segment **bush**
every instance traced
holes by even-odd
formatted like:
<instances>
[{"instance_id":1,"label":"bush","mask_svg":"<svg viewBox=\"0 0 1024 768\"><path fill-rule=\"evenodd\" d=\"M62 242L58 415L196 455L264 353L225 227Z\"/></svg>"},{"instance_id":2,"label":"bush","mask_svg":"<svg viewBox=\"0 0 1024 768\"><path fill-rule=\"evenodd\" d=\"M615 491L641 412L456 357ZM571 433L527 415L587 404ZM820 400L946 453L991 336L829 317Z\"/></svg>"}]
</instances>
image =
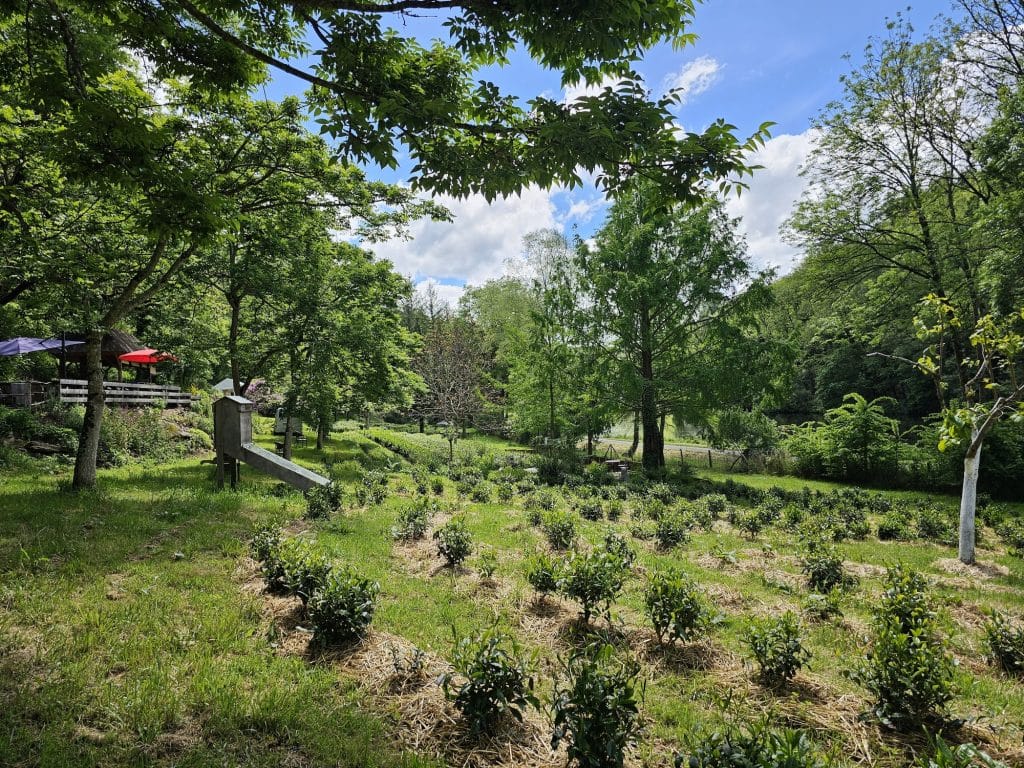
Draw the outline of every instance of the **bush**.
<instances>
[{"instance_id":1,"label":"bush","mask_svg":"<svg viewBox=\"0 0 1024 768\"><path fill-rule=\"evenodd\" d=\"M564 550L572 546L577 534L577 517L571 513L564 511L551 511L542 517L542 528L550 546L555 549Z\"/></svg>"},{"instance_id":2,"label":"bush","mask_svg":"<svg viewBox=\"0 0 1024 768\"><path fill-rule=\"evenodd\" d=\"M416 491L421 494L425 494L429 491L430 475L429 470L423 466L414 466L411 471L410 475L415 487Z\"/></svg>"},{"instance_id":3,"label":"bush","mask_svg":"<svg viewBox=\"0 0 1024 768\"><path fill-rule=\"evenodd\" d=\"M327 484L315 486L306 492L305 496L306 502L305 518L312 520L329 518L332 513L340 509L343 498L343 487L333 482Z\"/></svg>"},{"instance_id":4,"label":"bush","mask_svg":"<svg viewBox=\"0 0 1024 768\"><path fill-rule=\"evenodd\" d=\"M846 574L843 568L843 560L834 544L830 542L813 540L807 543L806 549L801 561L801 571L807 577L809 588L819 593L828 593L834 589L841 589L852 583L853 577Z\"/></svg>"},{"instance_id":5,"label":"bush","mask_svg":"<svg viewBox=\"0 0 1024 768\"><path fill-rule=\"evenodd\" d=\"M491 501L494 491L494 486L490 482L481 480L474 485L469 495L473 501L479 503L487 503Z\"/></svg>"},{"instance_id":6,"label":"bush","mask_svg":"<svg viewBox=\"0 0 1024 768\"><path fill-rule=\"evenodd\" d=\"M709 612L697 587L691 579L674 569L656 572L650 577L645 593L645 603L647 614L652 623L660 643L667 634L670 643L676 640L688 641L707 626L709 619Z\"/></svg>"},{"instance_id":7,"label":"bush","mask_svg":"<svg viewBox=\"0 0 1024 768\"><path fill-rule=\"evenodd\" d=\"M488 580L492 578L497 569L498 561L497 557L493 549L487 548L480 552L477 558L477 570L482 579Z\"/></svg>"},{"instance_id":8,"label":"bush","mask_svg":"<svg viewBox=\"0 0 1024 768\"><path fill-rule=\"evenodd\" d=\"M531 587L540 594L542 599L547 595L557 591L560 577L560 561L543 552L539 552L532 556L526 563L526 578Z\"/></svg>"},{"instance_id":9,"label":"bush","mask_svg":"<svg viewBox=\"0 0 1024 768\"><path fill-rule=\"evenodd\" d=\"M595 498L585 500L579 503L578 508L580 516L587 520L594 521L602 520L604 511L602 503L600 499Z\"/></svg>"},{"instance_id":10,"label":"bush","mask_svg":"<svg viewBox=\"0 0 1024 768\"><path fill-rule=\"evenodd\" d=\"M348 569L331 571L313 592L307 606L308 616L313 628L313 641L325 644L345 642L360 637L371 623L374 614L376 600L380 589L377 583L357 576Z\"/></svg>"},{"instance_id":11,"label":"bush","mask_svg":"<svg viewBox=\"0 0 1024 768\"><path fill-rule=\"evenodd\" d=\"M916 727L937 715L952 697L954 662L936 631L936 618L927 596L924 579L917 573L898 565L888 570L885 589L874 615L872 645L867 655L866 662L851 672L850 677L875 695L873 713L882 723L895 727Z\"/></svg>"},{"instance_id":12,"label":"bush","mask_svg":"<svg viewBox=\"0 0 1024 768\"><path fill-rule=\"evenodd\" d=\"M956 541L956 534L954 524L948 515L935 507L924 507L917 513L917 534L921 538L948 544Z\"/></svg>"},{"instance_id":13,"label":"bush","mask_svg":"<svg viewBox=\"0 0 1024 768\"><path fill-rule=\"evenodd\" d=\"M626 539L615 531L609 531L605 536L602 543L603 550L622 561L627 568L631 568L636 559L636 554L632 547Z\"/></svg>"},{"instance_id":14,"label":"bush","mask_svg":"<svg viewBox=\"0 0 1024 768\"><path fill-rule=\"evenodd\" d=\"M601 462L593 462L586 465L583 469L583 476L586 483L597 486L605 485L611 482L613 478L605 465Z\"/></svg>"},{"instance_id":15,"label":"bush","mask_svg":"<svg viewBox=\"0 0 1024 768\"><path fill-rule=\"evenodd\" d=\"M833 618L838 618L844 616L841 605L842 593L838 588L834 588L825 593L813 592L804 599L803 606L804 613L816 621L827 621Z\"/></svg>"},{"instance_id":16,"label":"bush","mask_svg":"<svg viewBox=\"0 0 1024 768\"><path fill-rule=\"evenodd\" d=\"M1013 626L1005 616L993 611L986 623L985 628L986 639L989 649L989 656L992 661L1008 673L1018 675L1024 674L1024 627L1018 626Z\"/></svg>"},{"instance_id":17,"label":"bush","mask_svg":"<svg viewBox=\"0 0 1024 768\"><path fill-rule=\"evenodd\" d=\"M500 502L507 503L512 501L515 496L516 490L515 486L511 483L504 482L498 485L497 488L497 497Z\"/></svg>"},{"instance_id":18,"label":"bush","mask_svg":"<svg viewBox=\"0 0 1024 768\"><path fill-rule=\"evenodd\" d=\"M923 756L914 763L915 768L1010 768L1004 763L994 759L975 745L971 743L963 743L953 747L949 746L940 736L936 736L934 742L934 753L931 757Z\"/></svg>"},{"instance_id":19,"label":"bush","mask_svg":"<svg viewBox=\"0 0 1024 768\"><path fill-rule=\"evenodd\" d=\"M749 510L739 510L734 519L734 524L752 540L756 538L767 526L765 516L757 509L751 509Z\"/></svg>"},{"instance_id":20,"label":"bush","mask_svg":"<svg viewBox=\"0 0 1024 768\"><path fill-rule=\"evenodd\" d=\"M424 496L416 499L402 507L399 512L395 525L391 530L393 538L400 540L417 540L424 537L429 526L430 521L437 508L436 503Z\"/></svg>"},{"instance_id":21,"label":"bush","mask_svg":"<svg viewBox=\"0 0 1024 768\"><path fill-rule=\"evenodd\" d=\"M910 528L910 523L907 512L901 509L896 509L884 515L878 524L878 539L883 540L907 541L913 538Z\"/></svg>"},{"instance_id":22,"label":"bush","mask_svg":"<svg viewBox=\"0 0 1024 768\"><path fill-rule=\"evenodd\" d=\"M290 589L289 575L292 565L301 555L306 543L294 538L278 539L276 545L270 543L262 552L261 571L266 584L267 591L273 594L286 594Z\"/></svg>"},{"instance_id":23,"label":"bush","mask_svg":"<svg viewBox=\"0 0 1024 768\"><path fill-rule=\"evenodd\" d=\"M677 755L675 762L677 768L827 768L835 762L822 754L804 731L771 728L766 721L750 728L736 728L723 732L719 731L702 737L689 756Z\"/></svg>"},{"instance_id":24,"label":"bush","mask_svg":"<svg viewBox=\"0 0 1024 768\"><path fill-rule=\"evenodd\" d=\"M433 537L437 542L438 552L445 560L448 566L454 568L458 566L471 554L473 549L471 536L463 519L453 519L439 529L434 532Z\"/></svg>"},{"instance_id":25,"label":"bush","mask_svg":"<svg viewBox=\"0 0 1024 768\"><path fill-rule=\"evenodd\" d=\"M1024 520L1016 519L1012 519L1004 522L997 527L997 534L1003 542L1010 550L1011 554L1021 556L1024 552Z\"/></svg>"},{"instance_id":26,"label":"bush","mask_svg":"<svg viewBox=\"0 0 1024 768\"><path fill-rule=\"evenodd\" d=\"M455 643L452 662L455 671L464 678L464 682L456 683L454 674L447 673L441 677L441 685L446 697L452 702L469 724L471 735L478 736L498 722L501 717L509 714L520 721L527 706L539 707L539 702L533 692L534 679L531 673L531 663L525 658L514 638L492 627L477 637L461 639Z\"/></svg>"},{"instance_id":27,"label":"bush","mask_svg":"<svg viewBox=\"0 0 1024 768\"><path fill-rule=\"evenodd\" d=\"M640 666L635 660L621 661L616 659L612 647L604 646L598 650L576 655L562 664L562 673L556 681L552 703L553 725L552 747L557 748L563 741L567 742L568 761L582 768L622 768L626 750L636 743L640 731L639 704L642 688L638 685Z\"/></svg>"},{"instance_id":28,"label":"bush","mask_svg":"<svg viewBox=\"0 0 1024 768\"><path fill-rule=\"evenodd\" d=\"M307 604L314 592L325 584L332 571L331 563L324 553L314 548L305 542L301 542L297 547L289 552L284 561L284 584L288 591L299 597L303 604Z\"/></svg>"},{"instance_id":29,"label":"bush","mask_svg":"<svg viewBox=\"0 0 1024 768\"><path fill-rule=\"evenodd\" d=\"M624 511L624 503L622 499L614 498L608 501L606 508L606 515L608 520L613 522L620 519Z\"/></svg>"},{"instance_id":30,"label":"bush","mask_svg":"<svg viewBox=\"0 0 1024 768\"><path fill-rule=\"evenodd\" d=\"M250 552L253 559L260 563L264 563L278 552L281 542L281 531L275 526L267 524L260 526L255 530L249 546Z\"/></svg>"},{"instance_id":31,"label":"bush","mask_svg":"<svg viewBox=\"0 0 1024 768\"><path fill-rule=\"evenodd\" d=\"M387 495L388 473L375 470L365 470L360 477L356 489L356 497L360 506L374 506L383 502Z\"/></svg>"},{"instance_id":32,"label":"bush","mask_svg":"<svg viewBox=\"0 0 1024 768\"><path fill-rule=\"evenodd\" d=\"M690 519L676 509L663 515L657 522L655 534L660 549L670 549L689 540L690 534Z\"/></svg>"},{"instance_id":33,"label":"bush","mask_svg":"<svg viewBox=\"0 0 1024 768\"><path fill-rule=\"evenodd\" d=\"M832 760L823 755L803 732L789 729L772 729L766 722L748 729L735 729L724 732L716 732L702 738L690 756L676 755L675 768L827 768L833 764Z\"/></svg>"},{"instance_id":34,"label":"bush","mask_svg":"<svg viewBox=\"0 0 1024 768\"><path fill-rule=\"evenodd\" d=\"M433 475L430 480L430 490L436 495L442 495L444 492L444 479L438 475Z\"/></svg>"},{"instance_id":35,"label":"bush","mask_svg":"<svg viewBox=\"0 0 1024 768\"><path fill-rule=\"evenodd\" d=\"M534 491L526 500L524 506L528 510L537 510L550 511L555 509L558 501L558 497L556 493L550 489L545 488L541 488Z\"/></svg>"},{"instance_id":36,"label":"bush","mask_svg":"<svg viewBox=\"0 0 1024 768\"><path fill-rule=\"evenodd\" d=\"M793 612L788 611L781 616L754 620L748 630L747 641L758 665L761 679L771 686L776 686L791 680L796 674L812 657L810 651L803 647L801 640L801 629L799 620Z\"/></svg>"},{"instance_id":37,"label":"bush","mask_svg":"<svg viewBox=\"0 0 1024 768\"><path fill-rule=\"evenodd\" d=\"M559 591L568 598L581 604L583 622L588 622L594 610L599 608L607 615L613 602L618 595L630 571L630 567L619 554L600 549L585 553L573 552L565 566L559 585Z\"/></svg>"}]
</instances>

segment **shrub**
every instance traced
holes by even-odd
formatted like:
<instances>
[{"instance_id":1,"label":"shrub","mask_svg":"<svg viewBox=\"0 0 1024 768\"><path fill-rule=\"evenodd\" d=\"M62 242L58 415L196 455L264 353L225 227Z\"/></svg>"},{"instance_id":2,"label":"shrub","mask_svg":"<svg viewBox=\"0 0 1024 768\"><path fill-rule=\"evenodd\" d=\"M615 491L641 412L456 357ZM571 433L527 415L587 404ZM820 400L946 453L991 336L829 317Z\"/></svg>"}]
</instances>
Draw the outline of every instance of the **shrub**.
<instances>
[{"instance_id":1,"label":"shrub","mask_svg":"<svg viewBox=\"0 0 1024 768\"><path fill-rule=\"evenodd\" d=\"M260 563L264 563L279 550L281 539L281 531L275 526L267 524L260 526L255 530L249 546L250 552L253 559Z\"/></svg>"},{"instance_id":2,"label":"shrub","mask_svg":"<svg viewBox=\"0 0 1024 768\"><path fill-rule=\"evenodd\" d=\"M865 687L876 697L872 712L882 723L896 727L916 727L941 711L952 697L954 662L947 650L945 642L937 635L935 614L927 597L924 579L917 573L898 565L888 570L885 589L874 615L872 644L865 662L850 673L851 678Z\"/></svg>"},{"instance_id":3,"label":"shrub","mask_svg":"<svg viewBox=\"0 0 1024 768\"><path fill-rule=\"evenodd\" d=\"M539 702L533 692L534 679L531 673L531 664L524 656L514 638L492 627L478 636L456 641L453 653L452 664L456 672L464 678L464 682L456 683L454 675L448 673L441 677L442 688L446 696L468 722L472 735L478 736L508 713L520 721L527 706L539 707Z\"/></svg>"},{"instance_id":4,"label":"shrub","mask_svg":"<svg viewBox=\"0 0 1024 768\"><path fill-rule=\"evenodd\" d=\"M989 649L990 659L1008 673L1019 675L1024 674L1024 627L1012 625L1008 619L1003 615L993 611L986 623L985 628L986 639Z\"/></svg>"},{"instance_id":5,"label":"shrub","mask_svg":"<svg viewBox=\"0 0 1024 768\"><path fill-rule=\"evenodd\" d=\"M602 547L604 551L620 559L627 568L631 568L636 558L636 553L626 539L615 531L609 531L605 536L602 543Z\"/></svg>"},{"instance_id":6,"label":"shrub","mask_svg":"<svg viewBox=\"0 0 1024 768\"><path fill-rule=\"evenodd\" d=\"M811 658L811 652L802 646L800 621L793 612L788 611L781 616L757 619L752 622L747 635L747 642L759 667L759 674L763 681L772 686L777 686L792 679L796 674Z\"/></svg>"},{"instance_id":7,"label":"shrub","mask_svg":"<svg viewBox=\"0 0 1024 768\"><path fill-rule=\"evenodd\" d=\"M544 488L540 488L533 492L527 499L524 505L527 510L534 509L548 511L554 510L557 504L558 500L557 494L550 489Z\"/></svg>"},{"instance_id":8,"label":"shrub","mask_svg":"<svg viewBox=\"0 0 1024 768\"><path fill-rule=\"evenodd\" d=\"M493 549L488 548L480 552L477 559L477 569L480 575L484 579L491 579L497 568L498 560L496 555Z\"/></svg>"},{"instance_id":9,"label":"shrub","mask_svg":"<svg viewBox=\"0 0 1024 768\"><path fill-rule=\"evenodd\" d=\"M494 486L490 482L481 480L474 485L470 494L471 499L475 502L480 503L487 503L491 501L494 491Z\"/></svg>"},{"instance_id":10,"label":"shrub","mask_svg":"<svg viewBox=\"0 0 1024 768\"><path fill-rule=\"evenodd\" d=\"M897 509L884 515L878 523L878 539L885 540L906 541L913 538L909 524L908 516L905 510Z\"/></svg>"},{"instance_id":11,"label":"shrub","mask_svg":"<svg viewBox=\"0 0 1024 768\"><path fill-rule=\"evenodd\" d=\"M748 729L734 729L724 732L716 732L703 737L689 756L676 755L675 768L765 768L827 768L833 764L832 760L821 753L803 731L770 728L766 722Z\"/></svg>"},{"instance_id":12,"label":"shrub","mask_svg":"<svg viewBox=\"0 0 1024 768\"><path fill-rule=\"evenodd\" d=\"M654 573L650 578L645 593L645 602L646 610L660 643L667 634L670 642L677 640L688 641L697 633L706 627L709 619L709 613L698 588L691 579L674 569Z\"/></svg>"},{"instance_id":13,"label":"shrub","mask_svg":"<svg viewBox=\"0 0 1024 768\"><path fill-rule=\"evenodd\" d=\"M437 508L435 503L427 497L420 497L405 505L400 509L395 525L391 530L393 538L400 540L417 540L424 537L429 526L430 521Z\"/></svg>"},{"instance_id":14,"label":"shrub","mask_svg":"<svg viewBox=\"0 0 1024 768\"><path fill-rule=\"evenodd\" d=\"M1024 553L1024 520L1018 519L1010 519L998 526L997 533L1000 538L1009 549L1012 554L1019 556Z\"/></svg>"},{"instance_id":15,"label":"shrub","mask_svg":"<svg viewBox=\"0 0 1024 768\"><path fill-rule=\"evenodd\" d=\"M581 604L583 622L588 622L594 610L599 608L607 615L613 602L618 595L629 573L630 567L618 554L601 549L597 549L587 553L573 552L566 565L559 583L559 591L568 598Z\"/></svg>"},{"instance_id":16,"label":"shrub","mask_svg":"<svg viewBox=\"0 0 1024 768\"><path fill-rule=\"evenodd\" d=\"M388 473L375 470L365 470L360 477L356 489L356 498L360 506L372 506L382 503L387 495Z\"/></svg>"},{"instance_id":17,"label":"shrub","mask_svg":"<svg viewBox=\"0 0 1024 768\"><path fill-rule=\"evenodd\" d=\"M827 592L813 592L804 599L803 606L804 613L813 619L819 621L825 621L843 616L841 604L842 592L836 587Z\"/></svg>"},{"instance_id":18,"label":"shrub","mask_svg":"<svg viewBox=\"0 0 1024 768\"><path fill-rule=\"evenodd\" d=\"M942 511L934 507L925 507L919 510L917 517L917 533L920 538L946 543L950 543L955 540L954 526L949 516Z\"/></svg>"},{"instance_id":19,"label":"shrub","mask_svg":"<svg viewBox=\"0 0 1024 768\"><path fill-rule=\"evenodd\" d=\"M305 606L314 592L325 584L332 570L331 562L324 553L303 542L297 547L291 551L284 561L284 586L293 594L299 597Z\"/></svg>"},{"instance_id":20,"label":"shrub","mask_svg":"<svg viewBox=\"0 0 1024 768\"><path fill-rule=\"evenodd\" d=\"M972 743L963 743L953 747L947 744L940 736L936 736L934 742L934 754L930 756L923 756L914 764L915 768L1010 768L1004 763L992 758L985 752Z\"/></svg>"},{"instance_id":21,"label":"shrub","mask_svg":"<svg viewBox=\"0 0 1024 768\"><path fill-rule=\"evenodd\" d=\"M851 583L853 577L846 574L843 568L843 560L834 544L830 542L813 540L807 543L806 549L801 561L801 570L807 578L809 588L819 593L827 593L834 589L842 588Z\"/></svg>"},{"instance_id":22,"label":"shrub","mask_svg":"<svg viewBox=\"0 0 1024 768\"><path fill-rule=\"evenodd\" d=\"M728 505L728 498L722 494L709 494L702 497L700 500L707 509L710 512L717 518L726 512Z\"/></svg>"},{"instance_id":23,"label":"shrub","mask_svg":"<svg viewBox=\"0 0 1024 768\"><path fill-rule=\"evenodd\" d=\"M291 590L292 576L308 545L304 541L294 538L285 538L278 541L276 545L268 547L264 552L261 569L268 591L274 594L284 594Z\"/></svg>"},{"instance_id":24,"label":"shrub","mask_svg":"<svg viewBox=\"0 0 1024 768\"><path fill-rule=\"evenodd\" d=\"M564 511L552 511L544 515L542 521L543 530L550 546L555 549L565 550L572 546L577 534L577 518L571 513Z\"/></svg>"},{"instance_id":25,"label":"shrub","mask_svg":"<svg viewBox=\"0 0 1024 768\"><path fill-rule=\"evenodd\" d=\"M586 465L583 469L583 476L586 483L597 486L604 485L611 482L613 478L605 465L600 462L593 462Z\"/></svg>"},{"instance_id":26,"label":"shrub","mask_svg":"<svg viewBox=\"0 0 1024 768\"><path fill-rule=\"evenodd\" d=\"M472 539L463 519L453 519L433 533L433 537L437 542L438 552L445 560L448 566L454 568L460 565L472 552Z\"/></svg>"},{"instance_id":27,"label":"shrub","mask_svg":"<svg viewBox=\"0 0 1024 768\"><path fill-rule=\"evenodd\" d=\"M602 502L597 498L585 500L579 503L578 508L580 516L587 520L594 521L600 521L603 517L603 507Z\"/></svg>"},{"instance_id":28,"label":"shrub","mask_svg":"<svg viewBox=\"0 0 1024 768\"><path fill-rule=\"evenodd\" d=\"M639 684L640 665L634 660L617 660L611 646L604 646L598 650L576 655L562 663L562 673L556 681L552 703L553 725L552 747L557 748L563 741L567 742L568 761L582 768L622 768L626 750L636 743L640 731L639 704L643 689Z\"/></svg>"},{"instance_id":29,"label":"shrub","mask_svg":"<svg viewBox=\"0 0 1024 768\"><path fill-rule=\"evenodd\" d=\"M526 563L526 578L531 587L540 594L542 599L548 594L557 592L560 575L560 561L543 552L539 552L532 556Z\"/></svg>"},{"instance_id":30,"label":"shrub","mask_svg":"<svg viewBox=\"0 0 1024 768\"><path fill-rule=\"evenodd\" d=\"M360 637L371 623L374 613L376 601L380 589L378 583L357 576L347 569L331 571L313 592L307 606L308 616L312 625L314 641L325 644L344 642Z\"/></svg>"},{"instance_id":31,"label":"shrub","mask_svg":"<svg viewBox=\"0 0 1024 768\"><path fill-rule=\"evenodd\" d=\"M417 465L412 468L410 475L415 487L416 491L421 494L425 494L429 491L430 473L426 467Z\"/></svg>"},{"instance_id":32,"label":"shrub","mask_svg":"<svg viewBox=\"0 0 1024 768\"><path fill-rule=\"evenodd\" d=\"M306 492L305 496L306 502L305 518L312 520L329 518L332 513L340 509L343 498L343 487L333 482L327 484L315 486Z\"/></svg>"},{"instance_id":33,"label":"shrub","mask_svg":"<svg viewBox=\"0 0 1024 768\"><path fill-rule=\"evenodd\" d=\"M767 526L764 516L760 513L758 509L751 509L738 511L735 517L734 524L752 540L756 538Z\"/></svg>"},{"instance_id":34,"label":"shrub","mask_svg":"<svg viewBox=\"0 0 1024 768\"><path fill-rule=\"evenodd\" d=\"M433 475L430 480L430 490L436 495L442 495L445 489L443 476L437 475Z\"/></svg>"},{"instance_id":35,"label":"shrub","mask_svg":"<svg viewBox=\"0 0 1024 768\"><path fill-rule=\"evenodd\" d=\"M624 503L621 499L613 498L608 503L606 507L606 515L608 520L613 522L619 520L624 511Z\"/></svg>"},{"instance_id":36,"label":"shrub","mask_svg":"<svg viewBox=\"0 0 1024 768\"><path fill-rule=\"evenodd\" d=\"M516 489L512 483L502 483L497 486L497 496L498 500L504 503L508 503L515 497Z\"/></svg>"},{"instance_id":37,"label":"shrub","mask_svg":"<svg viewBox=\"0 0 1024 768\"><path fill-rule=\"evenodd\" d=\"M657 521L655 534L659 547L663 549L670 549L689 540L690 532L690 519L677 509L665 514Z\"/></svg>"}]
</instances>

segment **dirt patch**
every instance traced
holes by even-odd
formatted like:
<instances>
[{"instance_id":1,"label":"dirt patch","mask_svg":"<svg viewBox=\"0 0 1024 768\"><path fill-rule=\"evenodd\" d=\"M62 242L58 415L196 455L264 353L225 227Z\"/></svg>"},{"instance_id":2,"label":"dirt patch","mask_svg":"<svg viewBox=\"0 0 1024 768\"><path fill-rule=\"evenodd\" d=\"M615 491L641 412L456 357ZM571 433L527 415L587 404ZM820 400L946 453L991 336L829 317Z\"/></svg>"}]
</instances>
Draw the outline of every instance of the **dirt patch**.
<instances>
[{"instance_id":1,"label":"dirt patch","mask_svg":"<svg viewBox=\"0 0 1024 768\"><path fill-rule=\"evenodd\" d=\"M637 630L631 633L631 644L637 656L649 664L655 673L661 672L684 673L696 671L706 671L730 663L729 655L725 650L707 641L688 643L659 642L653 632Z\"/></svg>"},{"instance_id":2,"label":"dirt patch","mask_svg":"<svg viewBox=\"0 0 1024 768\"><path fill-rule=\"evenodd\" d=\"M872 564L853 561L844 561L843 566L846 571L860 579L884 576L887 570L884 567Z\"/></svg>"},{"instance_id":3,"label":"dirt patch","mask_svg":"<svg viewBox=\"0 0 1024 768\"><path fill-rule=\"evenodd\" d=\"M720 609L743 609L747 604L747 600L739 591L729 587L717 584L709 584L704 586L704 590L710 599L711 604Z\"/></svg>"},{"instance_id":4,"label":"dirt patch","mask_svg":"<svg viewBox=\"0 0 1024 768\"><path fill-rule=\"evenodd\" d=\"M994 563L977 562L972 565L963 564L958 558L942 558L934 562L935 567L945 572L979 582L1010 576L1010 571L1008 567L1000 564Z\"/></svg>"}]
</instances>

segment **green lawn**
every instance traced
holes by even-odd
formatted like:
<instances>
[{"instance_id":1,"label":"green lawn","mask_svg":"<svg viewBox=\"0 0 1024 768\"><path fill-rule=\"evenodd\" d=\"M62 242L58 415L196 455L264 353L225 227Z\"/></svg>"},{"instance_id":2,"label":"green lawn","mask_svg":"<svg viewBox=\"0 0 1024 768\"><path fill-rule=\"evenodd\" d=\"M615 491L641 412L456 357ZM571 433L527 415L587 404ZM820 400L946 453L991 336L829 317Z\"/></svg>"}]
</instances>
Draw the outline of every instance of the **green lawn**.
<instances>
[{"instance_id":1,"label":"green lawn","mask_svg":"<svg viewBox=\"0 0 1024 768\"><path fill-rule=\"evenodd\" d=\"M60 489L68 473L19 471L4 477L0 504L0 698L0 765L364 765L483 764L558 765L565 759L543 747L550 731L539 713L505 745L500 734L482 747L467 742L431 675L409 690L395 686L392 658L407 658L413 645L427 652L431 671L443 670L454 630L461 635L498 623L539 654L542 699L548 693L556 659L582 640L575 606L553 597L538 605L523 577L522 558L545 543L519 504L468 503L448 480L438 524L455 512L465 517L478 550L492 548L500 561L493 581L482 580L473 565L455 574L442 566L431 541L395 544L389 534L399 507L413 494L407 464L356 432L334 433L323 457L309 443L296 449L296 460L321 470L327 457L341 477L355 479L360 466L396 468L385 504L367 509L351 506L327 522L304 523L302 497L244 467L240 491L213 492L212 468L195 460L103 471L97 492L74 495ZM777 722L804 728L822 745L833 744L842 764L903 765L922 744L920 736L896 737L856 718L867 706L866 694L843 675L859 658L885 565L901 559L928 574L945 630L961 663L952 714L973 722L950 738L982 740L987 750L1020 764L1024 685L984 664L981 625L984 610L994 607L1019 617L1024 613L1024 563L996 546L996 536L987 530L980 556L989 570L965 575L952 566L953 549L930 543L848 542L840 545L848 567L860 575L860 584L844 601L845 618L835 623L804 623L813 662L787 691L769 691L756 682L743 638L749 617L800 608L805 591L792 536L774 528L752 542L723 522L668 553L637 539L638 575L669 563L693 575L723 617L705 642L667 652L658 647L642 616L642 575L633 577L613 611L613 626L598 621L591 630L642 661L647 679L644 713L648 729L635 755L641 765L671 766L673 751L708 729L769 714ZM382 592L372 631L362 646L322 658L310 654L295 599L265 596L245 546L254 524L268 520L319 543L338 560L381 582ZM582 522L581 537L594 544L612 527L628 536L632 522L626 514L620 522ZM754 485L783 484L775 477L736 476Z\"/></svg>"}]
</instances>

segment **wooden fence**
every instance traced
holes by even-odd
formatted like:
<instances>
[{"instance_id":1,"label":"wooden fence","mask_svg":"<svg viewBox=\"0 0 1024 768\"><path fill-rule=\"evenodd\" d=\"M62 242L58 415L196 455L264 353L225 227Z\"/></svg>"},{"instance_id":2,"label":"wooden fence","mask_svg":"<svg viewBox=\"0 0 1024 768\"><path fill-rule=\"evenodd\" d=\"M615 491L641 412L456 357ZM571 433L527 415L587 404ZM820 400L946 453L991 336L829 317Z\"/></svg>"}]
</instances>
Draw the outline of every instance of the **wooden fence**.
<instances>
[{"instance_id":1,"label":"wooden fence","mask_svg":"<svg viewBox=\"0 0 1024 768\"><path fill-rule=\"evenodd\" d=\"M188 407L192 401L192 396L175 386L154 384L115 382L106 381L104 385L104 396L106 404L125 406L151 406L160 403L167 407ZM87 397L87 380L62 379L52 384L52 393L60 403L85 404Z\"/></svg>"}]
</instances>

